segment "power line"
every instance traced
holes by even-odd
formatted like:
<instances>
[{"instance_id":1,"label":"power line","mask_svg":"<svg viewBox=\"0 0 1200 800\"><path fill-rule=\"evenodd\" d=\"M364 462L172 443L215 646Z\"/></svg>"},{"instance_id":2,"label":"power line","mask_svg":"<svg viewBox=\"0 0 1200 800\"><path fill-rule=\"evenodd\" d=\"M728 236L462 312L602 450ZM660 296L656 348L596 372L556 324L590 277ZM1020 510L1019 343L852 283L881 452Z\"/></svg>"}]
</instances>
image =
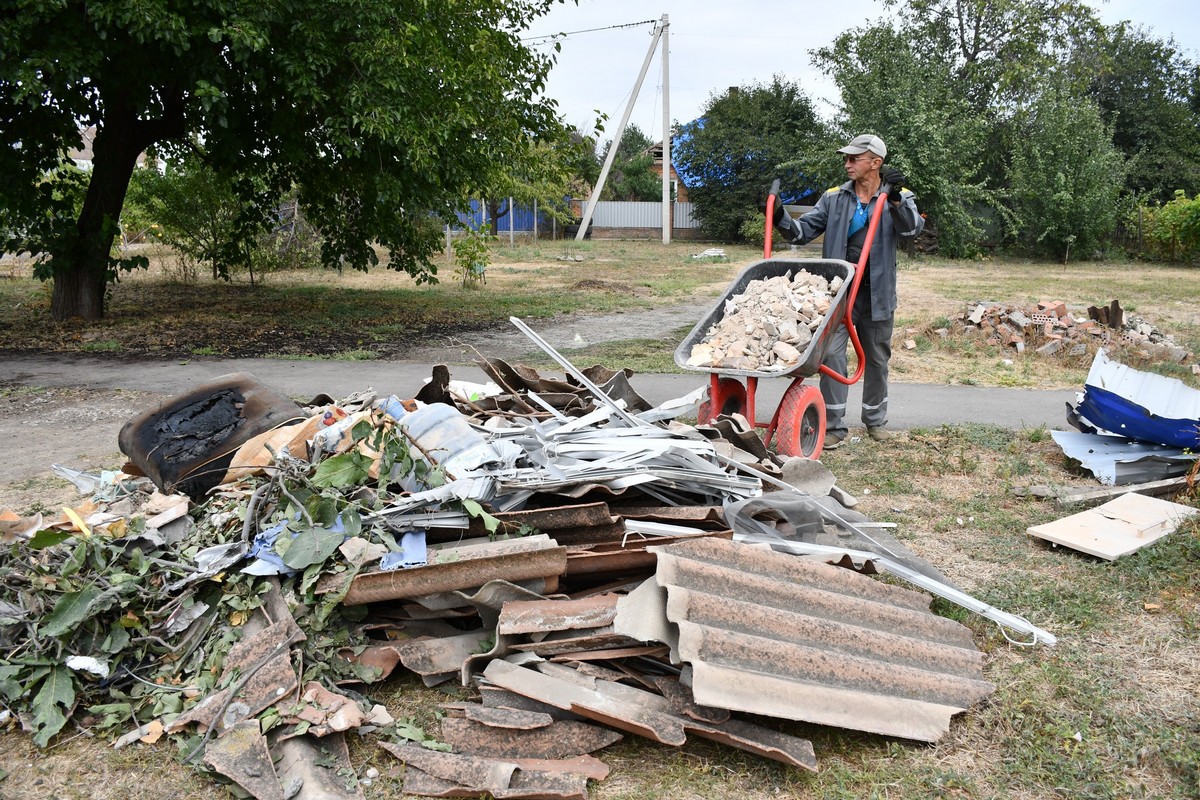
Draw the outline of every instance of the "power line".
<instances>
[{"instance_id":1,"label":"power line","mask_svg":"<svg viewBox=\"0 0 1200 800\"><path fill-rule=\"evenodd\" d=\"M545 41L550 41L578 34L635 27L647 24L655 24L660 20L646 20L642 21L608 26L560 33L522 39L521 41L534 43Z\"/></svg>"}]
</instances>

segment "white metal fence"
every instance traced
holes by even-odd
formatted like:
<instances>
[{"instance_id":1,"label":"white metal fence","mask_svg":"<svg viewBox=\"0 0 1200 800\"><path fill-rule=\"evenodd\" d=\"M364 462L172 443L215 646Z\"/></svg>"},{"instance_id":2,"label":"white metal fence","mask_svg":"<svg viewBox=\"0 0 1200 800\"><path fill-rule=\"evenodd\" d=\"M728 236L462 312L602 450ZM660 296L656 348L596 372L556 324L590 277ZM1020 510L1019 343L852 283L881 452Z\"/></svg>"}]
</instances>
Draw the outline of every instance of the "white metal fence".
<instances>
[{"instance_id":1,"label":"white metal fence","mask_svg":"<svg viewBox=\"0 0 1200 800\"><path fill-rule=\"evenodd\" d=\"M599 201L596 205L593 215L592 226L599 228L662 228L662 202ZM675 202L674 207L674 216L673 227L677 229L699 228L693 214L693 203L685 203Z\"/></svg>"}]
</instances>

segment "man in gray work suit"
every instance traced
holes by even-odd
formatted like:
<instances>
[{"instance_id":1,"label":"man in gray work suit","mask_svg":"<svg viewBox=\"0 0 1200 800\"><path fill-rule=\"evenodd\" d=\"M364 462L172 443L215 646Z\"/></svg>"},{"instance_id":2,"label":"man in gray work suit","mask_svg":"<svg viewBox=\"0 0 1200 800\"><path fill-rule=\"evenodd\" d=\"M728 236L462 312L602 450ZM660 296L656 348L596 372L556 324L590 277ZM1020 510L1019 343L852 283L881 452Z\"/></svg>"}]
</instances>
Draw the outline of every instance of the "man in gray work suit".
<instances>
[{"instance_id":1,"label":"man in gray work suit","mask_svg":"<svg viewBox=\"0 0 1200 800\"><path fill-rule=\"evenodd\" d=\"M911 192L903 188L905 178L896 168L882 166L888 149L880 137L864 133L836 152L843 155L848 182L828 190L810 212L795 220L783 212L782 203L776 203L773 224L789 242L804 244L824 233L823 257L858 263L870 219L882 184L890 186L886 199L889 213L883 214L870 249L869 258L853 309L852 318L864 351L865 365L861 417L872 441L885 441L892 435L886 428L888 416L888 367L897 297L896 237L913 238L923 230L924 223ZM826 407L827 423L824 450L835 449L848 433L845 420L848 386L821 374L820 387ZM830 338L823 363L842 375L847 375L848 328L839 324Z\"/></svg>"}]
</instances>

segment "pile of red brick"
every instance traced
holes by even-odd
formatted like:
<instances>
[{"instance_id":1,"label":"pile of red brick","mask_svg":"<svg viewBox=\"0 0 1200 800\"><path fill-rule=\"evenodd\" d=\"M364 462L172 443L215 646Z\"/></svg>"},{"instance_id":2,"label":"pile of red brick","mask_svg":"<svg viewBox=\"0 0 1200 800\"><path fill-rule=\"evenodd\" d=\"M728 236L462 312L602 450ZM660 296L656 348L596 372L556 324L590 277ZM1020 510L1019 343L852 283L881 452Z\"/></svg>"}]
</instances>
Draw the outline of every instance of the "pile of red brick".
<instances>
[{"instance_id":1,"label":"pile of red brick","mask_svg":"<svg viewBox=\"0 0 1200 800\"><path fill-rule=\"evenodd\" d=\"M952 327L939 331L944 337L952 334L981 338L990 346L1012 347L1018 354L1031 349L1042 355L1091 355L1101 346L1111 351L1124 350L1145 359L1166 360L1182 363L1191 360L1192 353L1175 343L1173 335L1164 333L1140 318L1126 316L1117 301L1102 307L1091 306L1082 314L1073 313L1064 301L1044 300L1031 307L1022 308L987 302L973 302L952 320Z\"/></svg>"}]
</instances>

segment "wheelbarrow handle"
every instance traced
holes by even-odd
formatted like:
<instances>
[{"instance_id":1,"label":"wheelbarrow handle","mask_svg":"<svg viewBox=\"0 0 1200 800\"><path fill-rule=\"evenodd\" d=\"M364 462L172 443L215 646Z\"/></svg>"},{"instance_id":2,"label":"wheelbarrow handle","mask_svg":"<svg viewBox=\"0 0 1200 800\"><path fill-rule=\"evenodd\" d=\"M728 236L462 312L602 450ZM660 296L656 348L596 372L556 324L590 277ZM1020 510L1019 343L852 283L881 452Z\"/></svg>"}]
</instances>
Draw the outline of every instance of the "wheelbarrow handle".
<instances>
[{"instance_id":1,"label":"wheelbarrow handle","mask_svg":"<svg viewBox=\"0 0 1200 800\"><path fill-rule=\"evenodd\" d=\"M860 380L865 370L864 352L854 324L852 315L859 287L869 259L870 250L879 226L886 201L886 193L890 187L885 184L880 187L876 205L870 219L866 236L848 295L843 318L856 356L857 366L853 376L844 376L824 364L819 367L820 373L840 383L851 385Z\"/></svg>"},{"instance_id":2,"label":"wheelbarrow handle","mask_svg":"<svg viewBox=\"0 0 1200 800\"><path fill-rule=\"evenodd\" d=\"M775 204L783 202L779 197L780 183L779 179L775 179L772 184L766 201L765 214L764 258L770 258L772 251L773 227L772 222L774 215Z\"/></svg>"}]
</instances>

